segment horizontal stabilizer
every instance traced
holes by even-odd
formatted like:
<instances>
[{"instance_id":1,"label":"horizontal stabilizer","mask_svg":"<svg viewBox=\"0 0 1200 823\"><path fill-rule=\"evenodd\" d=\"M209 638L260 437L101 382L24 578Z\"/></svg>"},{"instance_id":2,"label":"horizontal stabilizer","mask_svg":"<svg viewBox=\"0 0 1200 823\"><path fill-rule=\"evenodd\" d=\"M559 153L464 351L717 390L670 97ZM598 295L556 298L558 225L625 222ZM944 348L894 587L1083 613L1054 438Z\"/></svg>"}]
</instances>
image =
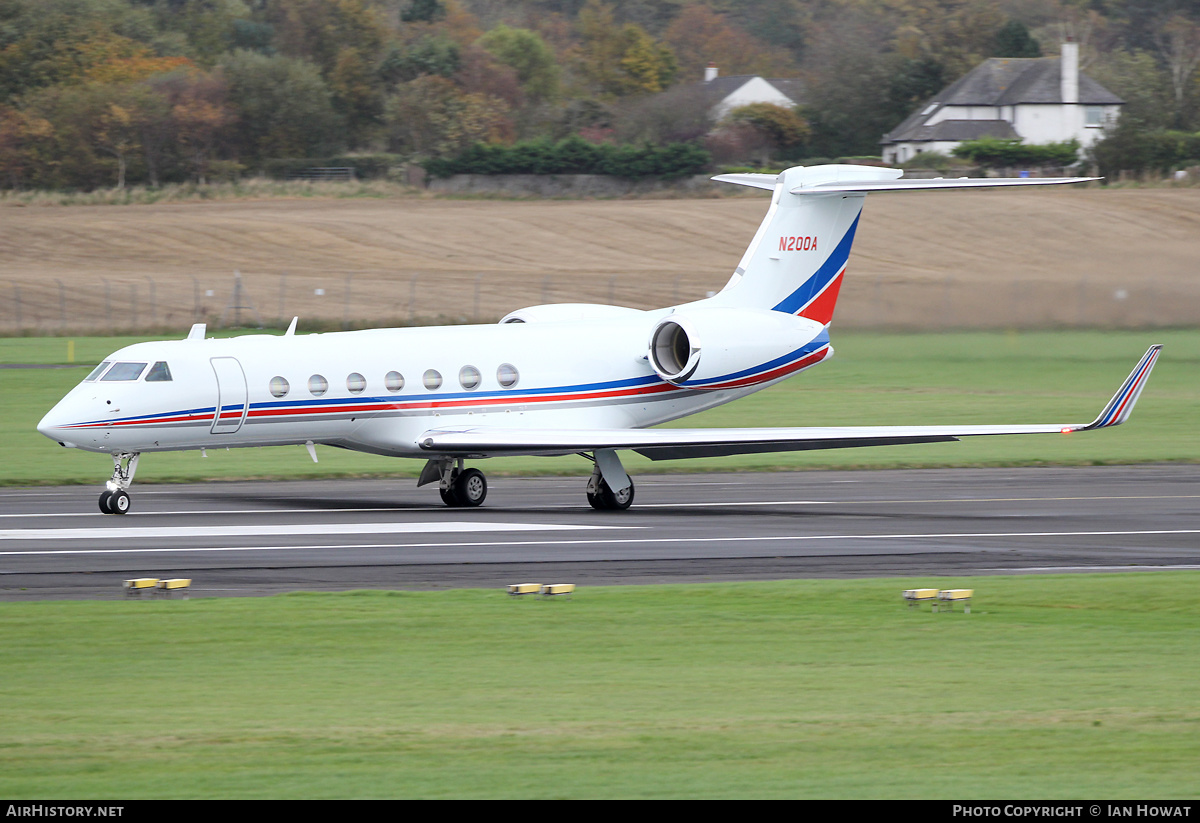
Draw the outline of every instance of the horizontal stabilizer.
<instances>
[{"instance_id":1,"label":"horizontal stabilizer","mask_svg":"<svg viewBox=\"0 0 1200 823\"><path fill-rule=\"evenodd\" d=\"M769 190L773 190L779 178L779 175L771 174L747 173L733 173L714 176L710 179L719 182L723 182Z\"/></svg>"},{"instance_id":2,"label":"horizontal stabilizer","mask_svg":"<svg viewBox=\"0 0 1200 823\"><path fill-rule=\"evenodd\" d=\"M1151 347L1098 417L1090 424L884 426L714 429L520 429L492 427L441 428L426 431L417 441L424 451L448 455L559 455L600 450L633 450L653 460L678 459L727 455L956 441L964 437L1078 432L1114 426L1127 420L1162 348L1159 344Z\"/></svg>"},{"instance_id":3,"label":"horizontal stabilizer","mask_svg":"<svg viewBox=\"0 0 1200 823\"><path fill-rule=\"evenodd\" d=\"M1067 178L1002 178L912 179L825 183L820 183L810 186L799 186L791 189L790 193L796 195L839 193L898 192L946 189L1060 185L1095 181L1103 178L1089 177Z\"/></svg>"}]
</instances>

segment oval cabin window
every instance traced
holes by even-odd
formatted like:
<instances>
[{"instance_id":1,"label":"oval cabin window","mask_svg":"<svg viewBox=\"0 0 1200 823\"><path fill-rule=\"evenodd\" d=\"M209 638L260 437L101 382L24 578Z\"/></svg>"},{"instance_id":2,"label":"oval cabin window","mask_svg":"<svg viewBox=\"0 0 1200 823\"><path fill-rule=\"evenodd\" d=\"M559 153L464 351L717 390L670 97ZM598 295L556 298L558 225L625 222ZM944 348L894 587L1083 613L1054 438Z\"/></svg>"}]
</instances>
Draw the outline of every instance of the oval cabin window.
<instances>
[{"instance_id":1,"label":"oval cabin window","mask_svg":"<svg viewBox=\"0 0 1200 823\"><path fill-rule=\"evenodd\" d=\"M277 376L271 379L269 386L270 392L274 397L279 398L285 397L290 392L290 384L283 376Z\"/></svg>"},{"instance_id":2,"label":"oval cabin window","mask_svg":"<svg viewBox=\"0 0 1200 823\"><path fill-rule=\"evenodd\" d=\"M512 365L507 363L501 365L497 370L497 379L501 387L510 388L516 385L519 379L519 374L516 368Z\"/></svg>"},{"instance_id":3,"label":"oval cabin window","mask_svg":"<svg viewBox=\"0 0 1200 823\"><path fill-rule=\"evenodd\" d=\"M347 388L350 393L355 394L360 394L366 389L366 381L364 376L358 373L352 373L347 378Z\"/></svg>"},{"instance_id":4,"label":"oval cabin window","mask_svg":"<svg viewBox=\"0 0 1200 823\"><path fill-rule=\"evenodd\" d=\"M311 394L318 397L323 395L328 391L329 385L327 379L318 374L314 374L309 378L308 387Z\"/></svg>"},{"instance_id":5,"label":"oval cabin window","mask_svg":"<svg viewBox=\"0 0 1200 823\"><path fill-rule=\"evenodd\" d=\"M460 385L465 389L472 390L478 387L481 382L481 374L477 368L473 366L468 365L461 368L459 375Z\"/></svg>"},{"instance_id":6,"label":"oval cabin window","mask_svg":"<svg viewBox=\"0 0 1200 823\"><path fill-rule=\"evenodd\" d=\"M442 377L440 373L434 369L430 369L425 372L423 376L423 384L426 389L433 390L440 388L442 384Z\"/></svg>"},{"instance_id":7,"label":"oval cabin window","mask_svg":"<svg viewBox=\"0 0 1200 823\"><path fill-rule=\"evenodd\" d=\"M388 391L393 392L399 392L404 388L405 382L403 375L396 371L389 371L385 377L385 385Z\"/></svg>"}]
</instances>

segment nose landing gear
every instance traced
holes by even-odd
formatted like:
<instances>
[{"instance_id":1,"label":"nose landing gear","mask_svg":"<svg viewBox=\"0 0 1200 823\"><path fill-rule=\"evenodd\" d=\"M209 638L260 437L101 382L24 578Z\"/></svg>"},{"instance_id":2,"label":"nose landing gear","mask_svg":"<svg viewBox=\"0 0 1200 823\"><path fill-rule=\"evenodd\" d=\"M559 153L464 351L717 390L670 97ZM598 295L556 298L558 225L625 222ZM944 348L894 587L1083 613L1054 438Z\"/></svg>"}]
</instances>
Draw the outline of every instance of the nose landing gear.
<instances>
[{"instance_id":1,"label":"nose landing gear","mask_svg":"<svg viewBox=\"0 0 1200 823\"><path fill-rule=\"evenodd\" d=\"M106 484L106 490L101 493L99 500L100 511L104 514L117 514L122 515L128 512L132 501L126 490L131 486L135 474L140 453L113 453L114 468L112 477Z\"/></svg>"}]
</instances>

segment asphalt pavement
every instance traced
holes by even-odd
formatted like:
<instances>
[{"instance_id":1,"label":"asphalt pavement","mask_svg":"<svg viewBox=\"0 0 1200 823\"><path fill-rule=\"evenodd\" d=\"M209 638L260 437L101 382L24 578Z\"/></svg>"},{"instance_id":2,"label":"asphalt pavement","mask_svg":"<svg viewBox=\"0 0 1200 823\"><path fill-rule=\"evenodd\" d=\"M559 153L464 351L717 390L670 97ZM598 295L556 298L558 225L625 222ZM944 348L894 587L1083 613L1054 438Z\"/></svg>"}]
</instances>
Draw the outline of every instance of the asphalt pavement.
<instances>
[{"instance_id":1,"label":"asphalt pavement","mask_svg":"<svg viewBox=\"0 0 1200 823\"><path fill-rule=\"evenodd\" d=\"M583 477L491 477L487 501L478 509L445 508L433 486L417 489L413 480L356 480L134 485L129 515L101 515L96 503L101 487L12 488L0 490L0 600L122 598L122 580L135 576L193 578L191 597L266 595L296 590L429 589L502 586L520 582L574 582L579 586L820 577L929 577L999 574L1200 568L1200 465L656 475L637 476L636 503L627 512L594 512L585 501Z\"/></svg>"}]
</instances>

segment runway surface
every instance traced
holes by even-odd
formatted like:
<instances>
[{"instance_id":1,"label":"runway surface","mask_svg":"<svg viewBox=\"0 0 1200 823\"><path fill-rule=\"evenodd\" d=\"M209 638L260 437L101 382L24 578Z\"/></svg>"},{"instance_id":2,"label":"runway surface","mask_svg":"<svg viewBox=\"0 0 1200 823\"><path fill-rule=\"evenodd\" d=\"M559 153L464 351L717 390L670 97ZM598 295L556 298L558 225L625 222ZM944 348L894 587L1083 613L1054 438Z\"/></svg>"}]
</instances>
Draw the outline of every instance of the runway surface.
<instances>
[{"instance_id":1,"label":"runway surface","mask_svg":"<svg viewBox=\"0 0 1200 823\"><path fill-rule=\"evenodd\" d=\"M928 577L986 574L1200 568L1200 465L1124 467L656 475L638 477L635 506L627 512L593 512L584 499L585 478L491 478L487 502L478 510L442 507L435 487L416 489L414 480L267 482L134 486L128 516L102 516L95 505L101 487L0 489L0 600L122 598L122 580L132 577L192 577L192 596L252 596L300 590L425 589L502 586L519 582L570 582L587 585L822 577Z\"/></svg>"}]
</instances>

